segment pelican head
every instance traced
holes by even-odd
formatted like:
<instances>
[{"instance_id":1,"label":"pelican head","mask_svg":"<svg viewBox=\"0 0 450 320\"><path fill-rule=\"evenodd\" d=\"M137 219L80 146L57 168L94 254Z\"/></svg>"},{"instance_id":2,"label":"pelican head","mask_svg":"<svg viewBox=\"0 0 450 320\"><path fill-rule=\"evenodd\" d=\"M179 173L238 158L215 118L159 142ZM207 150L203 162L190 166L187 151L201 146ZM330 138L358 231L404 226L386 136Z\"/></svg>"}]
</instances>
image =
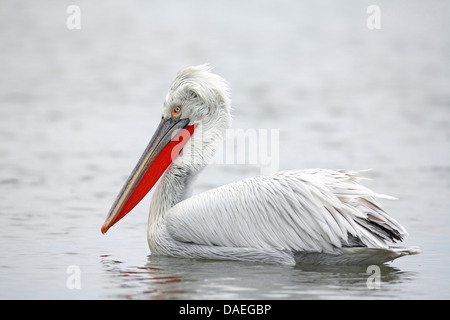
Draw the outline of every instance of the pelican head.
<instances>
[{"instance_id":1,"label":"pelican head","mask_svg":"<svg viewBox=\"0 0 450 320\"><path fill-rule=\"evenodd\" d=\"M199 123L201 122L209 127L212 125L221 124L221 121L217 122L220 119L229 121L230 115L230 109L229 88L224 79L217 75L210 72L211 68L207 65L199 65L201 66L190 67L180 70L177 74L171 85L168 93L164 102L163 114L163 118L169 119L172 115L173 109L178 106L181 107L181 114L180 119L190 119L189 124Z\"/></svg>"},{"instance_id":2,"label":"pelican head","mask_svg":"<svg viewBox=\"0 0 450 320\"><path fill-rule=\"evenodd\" d=\"M195 171L200 171L214 154L217 143L222 140L226 130L229 126L231 121L231 111L228 86L224 79L217 75L210 72L211 68L207 64L181 69L177 74L170 87L164 102L162 118L153 136L140 159L117 196L101 229L102 233L106 232L110 227L122 218L137 205L152 188L171 163L177 160L177 166L188 166ZM179 156L182 149L183 149L183 156Z\"/></svg>"}]
</instances>

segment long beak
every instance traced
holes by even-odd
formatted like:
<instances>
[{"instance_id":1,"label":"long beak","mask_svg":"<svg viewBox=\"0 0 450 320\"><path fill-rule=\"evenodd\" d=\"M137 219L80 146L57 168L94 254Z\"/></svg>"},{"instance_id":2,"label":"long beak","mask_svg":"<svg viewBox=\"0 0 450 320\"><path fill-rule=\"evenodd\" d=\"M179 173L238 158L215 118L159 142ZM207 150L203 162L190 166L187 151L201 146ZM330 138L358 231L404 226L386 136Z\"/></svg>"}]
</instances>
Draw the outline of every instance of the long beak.
<instances>
[{"instance_id":1,"label":"long beak","mask_svg":"<svg viewBox=\"0 0 450 320\"><path fill-rule=\"evenodd\" d=\"M101 229L102 233L106 233L108 229L122 218L138 204L156 183L167 168L178 155L184 145L192 134L195 128L196 124L188 126L189 119L169 118L168 120L162 119L156 131L140 159L117 196Z\"/></svg>"}]
</instances>

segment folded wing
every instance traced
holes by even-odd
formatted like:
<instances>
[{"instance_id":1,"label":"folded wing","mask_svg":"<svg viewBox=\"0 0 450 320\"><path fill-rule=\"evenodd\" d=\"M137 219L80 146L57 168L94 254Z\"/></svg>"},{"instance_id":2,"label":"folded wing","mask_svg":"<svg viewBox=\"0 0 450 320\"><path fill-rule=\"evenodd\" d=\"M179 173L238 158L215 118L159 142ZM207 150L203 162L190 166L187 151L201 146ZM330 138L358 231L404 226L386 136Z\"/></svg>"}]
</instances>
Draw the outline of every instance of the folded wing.
<instances>
[{"instance_id":1,"label":"folded wing","mask_svg":"<svg viewBox=\"0 0 450 320\"><path fill-rule=\"evenodd\" d=\"M334 253L345 247L389 248L388 242L401 241L407 233L402 226L385 212L375 198L392 198L387 196L377 194L359 183L361 179L357 173L343 170L313 170L285 171L269 176L262 176L246 179L198 194L179 203L168 211L166 225L169 233L176 241L214 246L288 250L294 252L315 252Z\"/></svg>"}]
</instances>

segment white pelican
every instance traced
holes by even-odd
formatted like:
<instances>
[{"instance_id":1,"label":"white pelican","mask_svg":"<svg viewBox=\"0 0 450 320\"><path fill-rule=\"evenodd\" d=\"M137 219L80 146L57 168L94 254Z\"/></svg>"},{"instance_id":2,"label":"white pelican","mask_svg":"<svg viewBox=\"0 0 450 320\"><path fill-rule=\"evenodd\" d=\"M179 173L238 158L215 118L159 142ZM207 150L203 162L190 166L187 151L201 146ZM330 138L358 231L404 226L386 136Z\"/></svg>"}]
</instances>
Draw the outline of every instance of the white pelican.
<instances>
[{"instance_id":1,"label":"white pelican","mask_svg":"<svg viewBox=\"0 0 450 320\"><path fill-rule=\"evenodd\" d=\"M152 254L191 258L225 259L274 263L293 265L297 263L330 264L373 264L382 263L405 255L418 253L419 249L415 247L390 247L388 243L402 240L407 234L404 228L382 209L375 198L391 198L373 192L359 183L360 178L356 172L341 170L312 169L280 172L276 174L245 179L191 197L190 188L195 178L214 155L216 147L222 140L231 120L229 90L225 81L217 75L213 74L207 64L180 69L171 85L164 103L161 122L145 151L115 200L102 228L102 234L124 216L147 194L165 172L154 192L151 202L148 223L148 243Z\"/></svg>"}]
</instances>

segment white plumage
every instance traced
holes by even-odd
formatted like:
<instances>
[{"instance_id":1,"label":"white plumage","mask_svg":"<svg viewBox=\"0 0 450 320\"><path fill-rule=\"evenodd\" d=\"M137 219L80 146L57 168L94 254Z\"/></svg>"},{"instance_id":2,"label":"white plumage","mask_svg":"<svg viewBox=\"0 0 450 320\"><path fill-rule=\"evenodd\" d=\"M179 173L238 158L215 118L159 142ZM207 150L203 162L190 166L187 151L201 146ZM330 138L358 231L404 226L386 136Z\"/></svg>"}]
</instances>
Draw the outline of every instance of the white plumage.
<instances>
[{"instance_id":1,"label":"white plumage","mask_svg":"<svg viewBox=\"0 0 450 320\"><path fill-rule=\"evenodd\" d=\"M181 106L182 112L176 119L196 126L192 136L184 146L183 151L168 168L156 188L151 203L148 225L148 241L152 254L199 258L239 260L289 264L302 263L347 264L363 263L367 264L382 263L404 255L419 253L419 248L393 248L388 245L402 240L408 234L403 227L383 210L376 198L392 198L377 194L360 184L361 178L356 171L315 169L277 172L276 174L245 179L190 197L190 187L195 177L210 160L230 123L231 116L227 85L223 79L211 73L207 65L182 69L173 82L165 101L162 123L174 118L174 106ZM120 210L115 202L107 220ZM131 187L127 181L123 189ZM136 168L129 180L136 174Z\"/></svg>"}]
</instances>

